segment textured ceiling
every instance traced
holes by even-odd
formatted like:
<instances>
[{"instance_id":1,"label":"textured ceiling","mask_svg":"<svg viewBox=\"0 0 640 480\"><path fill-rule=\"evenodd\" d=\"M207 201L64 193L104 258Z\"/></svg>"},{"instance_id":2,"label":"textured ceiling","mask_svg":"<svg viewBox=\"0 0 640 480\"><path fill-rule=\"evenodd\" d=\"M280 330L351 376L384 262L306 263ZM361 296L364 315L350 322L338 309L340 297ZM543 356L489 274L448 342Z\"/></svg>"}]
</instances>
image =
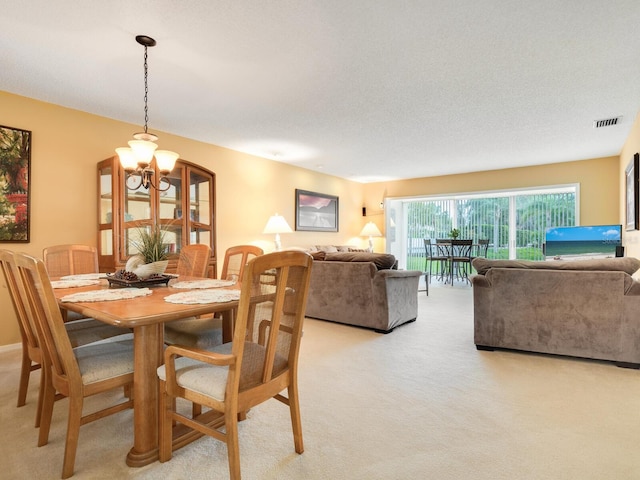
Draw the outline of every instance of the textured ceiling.
<instances>
[{"instance_id":1,"label":"textured ceiling","mask_svg":"<svg viewBox=\"0 0 640 480\"><path fill-rule=\"evenodd\" d=\"M514 2L507 0L424 1L384 0L252 0L58 1L40 0L19 3L0 0L0 89L126 122L143 125L143 48L133 40L138 33L154 37L159 44L149 50L149 130L169 132L361 182L430 176L618 155L640 107L640 4L639 0ZM593 120L623 116L617 126L593 129ZM160 139L160 148L172 148Z\"/></svg>"}]
</instances>

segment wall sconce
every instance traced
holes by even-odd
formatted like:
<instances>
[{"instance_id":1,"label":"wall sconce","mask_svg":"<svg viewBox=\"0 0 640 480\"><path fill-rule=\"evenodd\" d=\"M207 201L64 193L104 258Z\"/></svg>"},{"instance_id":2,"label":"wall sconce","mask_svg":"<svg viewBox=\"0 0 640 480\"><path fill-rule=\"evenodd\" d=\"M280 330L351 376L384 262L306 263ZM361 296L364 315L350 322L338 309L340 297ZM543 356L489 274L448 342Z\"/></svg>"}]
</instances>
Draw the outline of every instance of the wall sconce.
<instances>
[{"instance_id":1,"label":"wall sconce","mask_svg":"<svg viewBox=\"0 0 640 480\"><path fill-rule=\"evenodd\" d=\"M276 213L276 214L270 217L263 231L263 234L275 234L275 251L281 251L280 233L292 233L292 230L284 218L284 217Z\"/></svg>"},{"instance_id":2,"label":"wall sconce","mask_svg":"<svg viewBox=\"0 0 640 480\"><path fill-rule=\"evenodd\" d=\"M373 241L372 237L376 236L377 237L382 236L382 234L374 222L368 222L364 227L360 233L360 236L367 237L368 235L369 247L369 252L373 252Z\"/></svg>"},{"instance_id":3,"label":"wall sconce","mask_svg":"<svg viewBox=\"0 0 640 480\"><path fill-rule=\"evenodd\" d=\"M179 156L178 153L166 150L158 150L155 142L158 138L155 134L148 132L148 79L147 48L155 46L156 42L153 38L143 35L138 35L135 40L144 47L144 111L145 115L144 132L135 133L132 140L128 142L129 147L115 148L121 164L127 175L126 184L129 189L135 190L141 186L147 189L151 186L160 191L167 191L171 185L168 175L172 171ZM157 184L153 182L154 169L150 165L154 155L160 175Z\"/></svg>"}]
</instances>

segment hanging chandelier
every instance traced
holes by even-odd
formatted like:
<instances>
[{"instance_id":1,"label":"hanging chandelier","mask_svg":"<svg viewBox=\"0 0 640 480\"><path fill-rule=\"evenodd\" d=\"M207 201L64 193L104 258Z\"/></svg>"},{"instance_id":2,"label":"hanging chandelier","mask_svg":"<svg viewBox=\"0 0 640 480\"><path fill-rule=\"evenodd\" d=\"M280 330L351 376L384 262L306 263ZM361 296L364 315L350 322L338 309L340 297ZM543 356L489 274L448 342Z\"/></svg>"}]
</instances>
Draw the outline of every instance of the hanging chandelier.
<instances>
[{"instance_id":1,"label":"hanging chandelier","mask_svg":"<svg viewBox=\"0 0 640 480\"><path fill-rule=\"evenodd\" d=\"M155 142L158 138L155 134L148 132L148 76L147 49L156 45L156 41L152 38L144 35L137 35L136 40L139 44L144 46L144 132L135 133L132 140L128 142L129 147L115 148L121 164L127 175L126 184L129 189L135 190L141 187L148 189L152 187L160 191L167 191L171 185L168 176L174 167L179 154L168 150L158 150ZM160 173L160 177L156 184L153 179L154 168L150 166L155 155L156 165Z\"/></svg>"}]
</instances>

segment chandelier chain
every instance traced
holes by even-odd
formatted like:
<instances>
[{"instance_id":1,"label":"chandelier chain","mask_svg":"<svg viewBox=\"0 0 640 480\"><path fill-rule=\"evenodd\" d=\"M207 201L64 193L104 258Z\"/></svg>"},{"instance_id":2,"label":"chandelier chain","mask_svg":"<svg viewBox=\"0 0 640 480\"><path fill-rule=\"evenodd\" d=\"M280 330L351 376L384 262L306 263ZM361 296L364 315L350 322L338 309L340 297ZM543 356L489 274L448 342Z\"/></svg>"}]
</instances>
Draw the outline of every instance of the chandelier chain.
<instances>
[{"instance_id":1,"label":"chandelier chain","mask_svg":"<svg viewBox=\"0 0 640 480\"><path fill-rule=\"evenodd\" d=\"M147 63L148 56L147 51L147 47L145 44L144 49L144 114L145 112L144 119L144 132L147 133L148 115L148 61Z\"/></svg>"}]
</instances>

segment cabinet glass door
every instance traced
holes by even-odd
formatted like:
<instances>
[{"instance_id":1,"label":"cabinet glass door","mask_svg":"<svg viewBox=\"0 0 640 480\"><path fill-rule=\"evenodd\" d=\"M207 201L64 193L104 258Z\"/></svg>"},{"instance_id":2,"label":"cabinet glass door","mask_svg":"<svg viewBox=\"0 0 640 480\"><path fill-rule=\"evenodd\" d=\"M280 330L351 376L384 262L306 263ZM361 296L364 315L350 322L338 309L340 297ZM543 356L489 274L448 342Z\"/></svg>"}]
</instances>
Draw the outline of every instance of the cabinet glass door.
<instances>
[{"instance_id":1,"label":"cabinet glass door","mask_svg":"<svg viewBox=\"0 0 640 480\"><path fill-rule=\"evenodd\" d=\"M211 184L210 177L206 177L192 170L189 176L189 195L190 217L192 222L210 226L212 222L212 211L210 201ZM198 243L209 243L207 242L195 242Z\"/></svg>"},{"instance_id":2,"label":"cabinet glass door","mask_svg":"<svg viewBox=\"0 0 640 480\"><path fill-rule=\"evenodd\" d=\"M159 192L159 210L158 214L159 222L165 232L165 241L168 245L168 249L169 253L179 253L182 242L183 230L183 201L184 199L182 178L183 176L183 168L177 165L167 178L169 182L170 186L166 191ZM166 185L166 179L162 182Z\"/></svg>"},{"instance_id":3,"label":"cabinet glass door","mask_svg":"<svg viewBox=\"0 0 640 480\"><path fill-rule=\"evenodd\" d=\"M125 190L124 207L124 219L125 224L128 222L146 220L151 220L151 191L141 186L136 189L131 189L127 186Z\"/></svg>"},{"instance_id":4,"label":"cabinet glass door","mask_svg":"<svg viewBox=\"0 0 640 480\"><path fill-rule=\"evenodd\" d=\"M98 213L99 217L100 243L100 250L99 255L113 255L113 242L112 244L114 215L113 208L113 192L112 188L113 180L113 173L111 165L107 165L99 169L99 204Z\"/></svg>"}]
</instances>

